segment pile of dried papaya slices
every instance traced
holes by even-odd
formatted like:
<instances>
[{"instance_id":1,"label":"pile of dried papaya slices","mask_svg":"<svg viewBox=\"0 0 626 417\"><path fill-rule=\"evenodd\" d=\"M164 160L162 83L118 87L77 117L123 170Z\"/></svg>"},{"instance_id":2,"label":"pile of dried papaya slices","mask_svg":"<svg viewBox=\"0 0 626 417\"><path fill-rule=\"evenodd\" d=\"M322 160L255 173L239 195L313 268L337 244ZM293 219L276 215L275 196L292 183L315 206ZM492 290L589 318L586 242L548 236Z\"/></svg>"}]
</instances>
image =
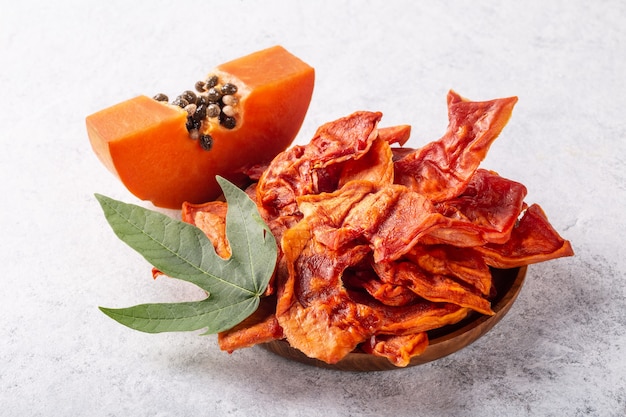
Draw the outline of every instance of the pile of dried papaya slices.
<instances>
[{"instance_id":1,"label":"pile of dried papaya slices","mask_svg":"<svg viewBox=\"0 0 626 417\"><path fill-rule=\"evenodd\" d=\"M444 136L418 149L403 147L410 135L410 126L378 127L382 113L361 111L321 126L308 144L294 146L276 156L268 166L250 168L251 185L245 191L254 201L277 240L280 250L275 271L257 312L232 329L218 334L220 348L227 351L283 339L307 356L333 365L355 350L386 358L400 368L428 347L428 331L458 322L471 314L492 315L491 302L496 295L491 269L514 268L574 254L570 243L557 233L538 204L526 204L526 186L478 167L511 116L517 97L480 102L469 101L452 91L447 96L449 124ZM227 258L230 252L225 233L226 202L216 201L198 205L184 204L182 218L205 231L220 256Z\"/></svg>"}]
</instances>

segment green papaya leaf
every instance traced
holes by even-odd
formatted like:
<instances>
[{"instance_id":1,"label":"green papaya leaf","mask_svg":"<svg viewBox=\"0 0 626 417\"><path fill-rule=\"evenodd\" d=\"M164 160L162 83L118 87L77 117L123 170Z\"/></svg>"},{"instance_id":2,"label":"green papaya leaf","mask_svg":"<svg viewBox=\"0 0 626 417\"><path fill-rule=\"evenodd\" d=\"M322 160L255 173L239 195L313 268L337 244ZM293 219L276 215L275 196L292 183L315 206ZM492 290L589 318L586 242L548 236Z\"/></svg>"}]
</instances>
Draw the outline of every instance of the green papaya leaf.
<instances>
[{"instance_id":1,"label":"green papaya leaf","mask_svg":"<svg viewBox=\"0 0 626 417\"><path fill-rule=\"evenodd\" d=\"M226 218L226 234L232 253L231 258L223 259L216 254L212 244L200 229L192 225L139 206L121 202L102 195L96 194L108 222L117 236L140 254L155 267L168 276L193 283L209 293L206 299L191 302L144 304L122 309L100 308L105 314L128 327L145 332L186 331L205 329L207 334L226 330L241 322L255 311L274 271L277 255L277 245L272 233L259 215L256 205L244 192L224 178L218 177L218 182L222 188L228 207Z\"/></svg>"}]
</instances>

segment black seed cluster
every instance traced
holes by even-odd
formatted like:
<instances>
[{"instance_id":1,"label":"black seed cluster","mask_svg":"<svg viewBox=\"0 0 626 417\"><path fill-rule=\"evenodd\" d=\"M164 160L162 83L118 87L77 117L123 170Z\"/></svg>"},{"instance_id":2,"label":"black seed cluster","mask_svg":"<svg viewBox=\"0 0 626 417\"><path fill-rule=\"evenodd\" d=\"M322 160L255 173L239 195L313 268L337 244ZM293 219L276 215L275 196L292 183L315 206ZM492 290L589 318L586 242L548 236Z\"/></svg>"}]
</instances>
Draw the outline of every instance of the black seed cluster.
<instances>
[{"instance_id":1,"label":"black seed cluster","mask_svg":"<svg viewBox=\"0 0 626 417\"><path fill-rule=\"evenodd\" d=\"M187 90L176 97L171 103L186 110L188 114L186 125L190 138L198 140L203 150L211 150L213 143L213 138L207 134L200 134L203 122L216 118L220 125L227 129L233 129L237 126L236 109L239 100L235 95L238 91L237 86L231 83L220 84L219 78L215 75L211 75L205 80L197 81L194 86L195 91ZM166 94L159 93L153 97L156 101L168 102L169 98Z\"/></svg>"}]
</instances>

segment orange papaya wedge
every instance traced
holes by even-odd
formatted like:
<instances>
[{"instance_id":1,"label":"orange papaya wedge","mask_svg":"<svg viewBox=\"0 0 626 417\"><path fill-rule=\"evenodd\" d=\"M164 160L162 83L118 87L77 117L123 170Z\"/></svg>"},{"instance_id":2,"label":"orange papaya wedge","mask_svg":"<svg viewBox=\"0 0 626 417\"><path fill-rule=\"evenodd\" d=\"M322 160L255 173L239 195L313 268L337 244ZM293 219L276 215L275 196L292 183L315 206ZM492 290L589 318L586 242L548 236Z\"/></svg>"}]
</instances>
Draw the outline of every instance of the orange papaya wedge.
<instances>
[{"instance_id":1,"label":"orange papaya wedge","mask_svg":"<svg viewBox=\"0 0 626 417\"><path fill-rule=\"evenodd\" d=\"M302 124L312 96L315 75L313 68L280 46L274 46L217 66L205 79L196 84L196 92L186 91L170 103L159 97L138 96L90 115L86 119L87 133L94 152L105 166L121 180L131 193L141 199L151 201L156 207L180 209L183 202L200 203L213 200L221 194L215 175L222 176L237 184L245 180L244 170L252 166L267 163L292 143Z\"/></svg>"}]
</instances>

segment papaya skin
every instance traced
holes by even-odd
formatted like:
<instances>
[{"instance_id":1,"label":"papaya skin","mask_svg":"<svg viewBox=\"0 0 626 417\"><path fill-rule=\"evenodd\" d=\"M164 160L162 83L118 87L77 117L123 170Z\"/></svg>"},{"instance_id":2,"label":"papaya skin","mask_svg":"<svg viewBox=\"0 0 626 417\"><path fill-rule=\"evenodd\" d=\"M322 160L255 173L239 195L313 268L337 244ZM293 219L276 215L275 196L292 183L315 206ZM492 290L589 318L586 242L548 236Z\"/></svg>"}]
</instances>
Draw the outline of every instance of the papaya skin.
<instances>
[{"instance_id":1,"label":"papaya skin","mask_svg":"<svg viewBox=\"0 0 626 417\"><path fill-rule=\"evenodd\" d=\"M196 204L214 200L222 194L215 177L220 175L241 186L247 178L242 172L248 167L267 163L292 143L301 127L312 96L315 76L314 69L281 47L275 46L217 66L210 74L217 74L221 81L237 84L240 97L238 108L239 118L236 127L229 130L217 124L207 124L201 132L212 135L213 145L209 151L202 149L196 140L191 139L186 128L187 113L183 109L154 100L146 96L137 96L86 117L87 131L93 150L105 167L118 177L130 192L140 199L150 201L157 207L179 209L185 201Z\"/></svg>"}]
</instances>

